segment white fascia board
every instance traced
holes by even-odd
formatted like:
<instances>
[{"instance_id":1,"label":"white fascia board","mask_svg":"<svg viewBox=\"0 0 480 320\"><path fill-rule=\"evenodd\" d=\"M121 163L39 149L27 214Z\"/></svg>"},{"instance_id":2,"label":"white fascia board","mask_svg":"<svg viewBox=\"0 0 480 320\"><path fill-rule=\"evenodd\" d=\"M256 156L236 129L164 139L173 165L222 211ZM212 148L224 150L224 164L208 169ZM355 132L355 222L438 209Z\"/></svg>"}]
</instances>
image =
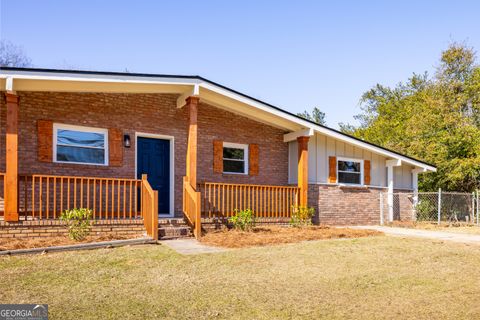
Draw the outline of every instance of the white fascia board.
<instances>
[{"instance_id":1,"label":"white fascia board","mask_svg":"<svg viewBox=\"0 0 480 320\"><path fill-rule=\"evenodd\" d=\"M249 98L219 87L209 83L201 82L200 86L228 97L252 106L283 118L295 123L305 128L310 128L318 132L331 137L354 145L382 155L388 157L401 160L409 164L423 168L429 171L436 171L436 168L403 156L396 153L358 140L328 128L317 125L294 116Z\"/></svg>"},{"instance_id":2,"label":"white fascia board","mask_svg":"<svg viewBox=\"0 0 480 320\"><path fill-rule=\"evenodd\" d=\"M9 77L21 79L42 80L72 81L125 83L154 84L166 84L191 85L201 87L238 101L292 122L304 128L312 129L318 132L331 137L360 147L384 156L399 159L414 166L424 168L429 171L436 171L435 167L420 162L398 154L353 138L331 129L317 125L280 110L256 100L242 95L208 82L193 77L189 78L185 77L181 78L169 77L153 77L125 75L88 74L61 72L49 72L21 70L1 70L0 78L5 78Z\"/></svg>"},{"instance_id":3,"label":"white fascia board","mask_svg":"<svg viewBox=\"0 0 480 320\"><path fill-rule=\"evenodd\" d=\"M199 86L204 88L240 102L254 107L258 109L269 113L290 121L299 125L304 128L314 128L311 122L305 121L294 116L279 110L260 102L255 100L236 93L226 89L222 88L210 83L202 82Z\"/></svg>"},{"instance_id":4,"label":"white fascia board","mask_svg":"<svg viewBox=\"0 0 480 320\"><path fill-rule=\"evenodd\" d=\"M180 95L177 99L177 108L181 108L186 105L186 99L190 96L199 96L200 92L200 89L198 84L194 84L191 89Z\"/></svg>"},{"instance_id":5,"label":"white fascia board","mask_svg":"<svg viewBox=\"0 0 480 320\"><path fill-rule=\"evenodd\" d=\"M6 76L5 89L8 92L12 92L13 90L13 77L9 76L7 78Z\"/></svg>"},{"instance_id":6,"label":"white fascia board","mask_svg":"<svg viewBox=\"0 0 480 320\"><path fill-rule=\"evenodd\" d=\"M402 160L400 159L391 159L386 161L386 166L388 167L392 167L401 166L402 164Z\"/></svg>"},{"instance_id":7,"label":"white fascia board","mask_svg":"<svg viewBox=\"0 0 480 320\"><path fill-rule=\"evenodd\" d=\"M300 137L304 136L309 137L314 135L314 130L311 128L307 129L305 129L297 131L284 134L283 139L284 142L288 142L296 140L299 136Z\"/></svg>"},{"instance_id":8,"label":"white fascia board","mask_svg":"<svg viewBox=\"0 0 480 320\"><path fill-rule=\"evenodd\" d=\"M378 154L391 158L400 160L408 164L418 167L424 168L429 171L436 172L436 168L432 166L423 163L419 161L414 160L391 151L386 150L382 148L358 140L348 136L332 130L323 127L315 126L315 130L318 132L331 137L354 145L365 149Z\"/></svg>"},{"instance_id":9,"label":"white fascia board","mask_svg":"<svg viewBox=\"0 0 480 320\"><path fill-rule=\"evenodd\" d=\"M200 80L192 78L159 77L147 77L139 76L117 75L89 74L65 73L46 72L32 71L4 70L1 70L0 78L5 78L12 77L16 79L39 80L68 81L93 82L122 83L153 84L167 84L190 85L198 84Z\"/></svg>"},{"instance_id":10,"label":"white fascia board","mask_svg":"<svg viewBox=\"0 0 480 320\"><path fill-rule=\"evenodd\" d=\"M415 168L410 171L413 173L417 173L415 174L427 172L427 169L425 168Z\"/></svg>"}]
</instances>

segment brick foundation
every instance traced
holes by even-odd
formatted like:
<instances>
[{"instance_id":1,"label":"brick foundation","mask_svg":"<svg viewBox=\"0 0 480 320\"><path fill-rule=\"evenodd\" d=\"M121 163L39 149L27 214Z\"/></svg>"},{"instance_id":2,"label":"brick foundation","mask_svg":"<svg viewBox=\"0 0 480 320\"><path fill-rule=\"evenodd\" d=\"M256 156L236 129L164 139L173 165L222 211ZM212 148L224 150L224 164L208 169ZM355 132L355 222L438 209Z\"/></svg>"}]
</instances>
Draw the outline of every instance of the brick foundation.
<instances>
[{"instance_id":1,"label":"brick foundation","mask_svg":"<svg viewBox=\"0 0 480 320\"><path fill-rule=\"evenodd\" d=\"M309 206L314 207L316 211L314 218L314 223L318 224L337 225L372 225L380 223L380 192L384 193L384 211L385 222L388 213L386 189L382 188L377 188L331 185L309 185ZM408 197L401 197L402 204L400 207L405 209L400 210L394 206L394 220L407 220L411 219L411 206L406 205L405 202L409 202Z\"/></svg>"},{"instance_id":2,"label":"brick foundation","mask_svg":"<svg viewBox=\"0 0 480 320\"><path fill-rule=\"evenodd\" d=\"M12 223L0 221L0 238L38 238L47 237L68 236L67 227L62 221L56 220L43 220L39 221L21 221L17 223ZM145 235L145 230L143 220L100 220L94 222L90 234L94 236L126 236L139 237Z\"/></svg>"}]
</instances>

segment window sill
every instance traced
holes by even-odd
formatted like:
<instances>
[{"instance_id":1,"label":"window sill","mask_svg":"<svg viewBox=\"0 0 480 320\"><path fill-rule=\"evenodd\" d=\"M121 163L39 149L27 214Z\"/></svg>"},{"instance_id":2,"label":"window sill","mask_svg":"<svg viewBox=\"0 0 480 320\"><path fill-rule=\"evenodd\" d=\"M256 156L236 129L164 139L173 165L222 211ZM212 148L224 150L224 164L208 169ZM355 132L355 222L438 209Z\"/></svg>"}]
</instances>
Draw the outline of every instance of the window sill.
<instances>
[{"instance_id":1,"label":"window sill","mask_svg":"<svg viewBox=\"0 0 480 320\"><path fill-rule=\"evenodd\" d=\"M61 161L53 160L52 162L56 164L70 165L79 166L87 166L104 167L109 167L109 164L101 164L91 163L75 162Z\"/></svg>"},{"instance_id":2,"label":"window sill","mask_svg":"<svg viewBox=\"0 0 480 320\"><path fill-rule=\"evenodd\" d=\"M222 175L229 176L231 175L236 176L248 176L248 174L246 173L241 173L227 172L223 172Z\"/></svg>"},{"instance_id":3,"label":"window sill","mask_svg":"<svg viewBox=\"0 0 480 320\"><path fill-rule=\"evenodd\" d=\"M368 189L368 186L366 185L361 185L347 184L343 184L339 183L338 186L339 188L344 189L359 189L364 190Z\"/></svg>"}]
</instances>

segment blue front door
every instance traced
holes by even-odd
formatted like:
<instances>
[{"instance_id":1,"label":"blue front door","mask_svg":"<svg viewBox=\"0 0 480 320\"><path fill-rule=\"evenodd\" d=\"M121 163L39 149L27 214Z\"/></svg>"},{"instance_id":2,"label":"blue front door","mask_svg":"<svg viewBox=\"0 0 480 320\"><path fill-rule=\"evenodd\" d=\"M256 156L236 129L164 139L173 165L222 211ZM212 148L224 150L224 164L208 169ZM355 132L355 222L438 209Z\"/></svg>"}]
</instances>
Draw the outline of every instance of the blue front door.
<instances>
[{"instance_id":1,"label":"blue front door","mask_svg":"<svg viewBox=\"0 0 480 320\"><path fill-rule=\"evenodd\" d=\"M166 214L170 213L170 140L157 139L151 138L138 137L137 142L137 178L141 179L142 174L147 174L148 181L153 189L158 191L158 209L160 214Z\"/></svg>"}]
</instances>

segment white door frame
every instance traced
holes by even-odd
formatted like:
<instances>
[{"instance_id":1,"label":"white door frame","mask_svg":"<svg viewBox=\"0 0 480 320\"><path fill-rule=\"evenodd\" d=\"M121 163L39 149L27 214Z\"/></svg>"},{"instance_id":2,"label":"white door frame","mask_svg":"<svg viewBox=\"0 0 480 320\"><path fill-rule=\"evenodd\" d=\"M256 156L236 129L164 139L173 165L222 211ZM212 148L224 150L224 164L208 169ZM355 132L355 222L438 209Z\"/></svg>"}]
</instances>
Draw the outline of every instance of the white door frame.
<instances>
[{"instance_id":1,"label":"white door frame","mask_svg":"<svg viewBox=\"0 0 480 320\"><path fill-rule=\"evenodd\" d=\"M148 133L140 132L135 132L135 177L137 177L137 169L138 137L150 138L155 139L165 140L169 140L170 144L170 187L169 196L170 200L169 207L169 213L159 213L159 217L174 217L174 179L175 175L174 156L174 136L165 135Z\"/></svg>"}]
</instances>

